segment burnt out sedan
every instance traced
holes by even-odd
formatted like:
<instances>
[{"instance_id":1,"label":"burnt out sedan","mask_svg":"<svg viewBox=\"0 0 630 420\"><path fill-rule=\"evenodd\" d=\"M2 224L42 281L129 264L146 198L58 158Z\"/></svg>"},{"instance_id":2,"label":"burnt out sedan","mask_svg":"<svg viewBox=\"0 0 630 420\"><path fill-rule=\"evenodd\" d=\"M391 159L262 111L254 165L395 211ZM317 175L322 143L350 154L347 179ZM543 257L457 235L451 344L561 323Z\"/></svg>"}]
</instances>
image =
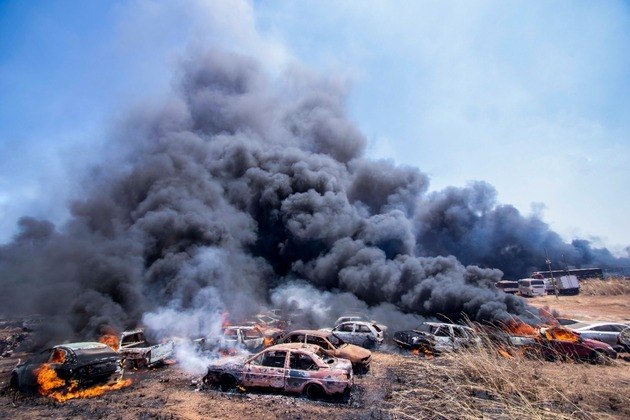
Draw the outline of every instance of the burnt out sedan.
<instances>
[{"instance_id":1,"label":"burnt out sedan","mask_svg":"<svg viewBox=\"0 0 630 420\"><path fill-rule=\"evenodd\" d=\"M325 396L343 395L349 393L354 381L351 361L328 356L319 346L309 344L293 343L272 346L249 358L242 357L227 357L213 361L208 367L208 371L203 379L204 383L219 385L224 392L238 386L247 388L270 389L292 393L303 394L312 399L316 399Z\"/></svg>"},{"instance_id":2,"label":"burnt out sedan","mask_svg":"<svg viewBox=\"0 0 630 420\"><path fill-rule=\"evenodd\" d=\"M344 343L331 333L319 330L297 330L288 334L284 339L283 343L302 343L318 345L327 355L339 358L350 360L352 364L354 372L358 374L365 373L369 371L372 354L370 350L351 344Z\"/></svg>"},{"instance_id":3,"label":"burnt out sedan","mask_svg":"<svg viewBox=\"0 0 630 420\"><path fill-rule=\"evenodd\" d=\"M81 342L58 345L43 351L31 358L19 363L12 372L10 382L10 387L24 392L35 392L38 388L37 372L44 365L48 365L56 374L59 379L64 382L76 381L80 387L106 381L120 368L120 355L107 345L96 342Z\"/></svg>"}]
</instances>

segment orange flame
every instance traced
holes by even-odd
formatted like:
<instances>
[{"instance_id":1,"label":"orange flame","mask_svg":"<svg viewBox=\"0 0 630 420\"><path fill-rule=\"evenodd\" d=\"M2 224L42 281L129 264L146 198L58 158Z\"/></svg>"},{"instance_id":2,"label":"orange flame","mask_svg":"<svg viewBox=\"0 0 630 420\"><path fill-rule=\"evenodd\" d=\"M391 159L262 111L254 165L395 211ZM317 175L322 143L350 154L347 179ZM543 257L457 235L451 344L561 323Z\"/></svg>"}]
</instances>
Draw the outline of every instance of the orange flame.
<instances>
[{"instance_id":1,"label":"orange flame","mask_svg":"<svg viewBox=\"0 0 630 420\"><path fill-rule=\"evenodd\" d=\"M224 328L231 325L229 318L230 316L228 311L223 311L221 315L222 327Z\"/></svg>"},{"instance_id":2,"label":"orange flame","mask_svg":"<svg viewBox=\"0 0 630 420\"><path fill-rule=\"evenodd\" d=\"M410 353L414 355L419 356L423 355L425 357L433 357L433 353L427 348L426 347L422 347L422 348L411 349L410 352Z\"/></svg>"},{"instance_id":3,"label":"orange flame","mask_svg":"<svg viewBox=\"0 0 630 420\"><path fill-rule=\"evenodd\" d=\"M498 351L499 355L505 358L512 358L513 356L505 349L501 347L498 347Z\"/></svg>"},{"instance_id":4,"label":"orange flame","mask_svg":"<svg viewBox=\"0 0 630 420\"><path fill-rule=\"evenodd\" d=\"M89 398L103 395L105 392L124 388L132 384L132 379L120 379L112 383L104 384L82 389L78 389L78 381L70 381L69 385L65 380L59 378L55 370L49 364L45 363L35 370L38 384L38 388L41 395L49 397L59 402L64 402L71 399L78 398ZM68 386L66 390L61 389L67 385Z\"/></svg>"},{"instance_id":5,"label":"orange flame","mask_svg":"<svg viewBox=\"0 0 630 420\"><path fill-rule=\"evenodd\" d=\"M537 329L519 320L514 319L510 321L505 325L506 330L511 333L516 335L529 336L533 336L537 335Z\"/></svg>"},{"instance_id":6,"label":"orange flame","mask_svg":"<svg viewBox=\"0 0 630 420\"><path fill-rule=\"evenodd\" d=\"M579 335L565 328L561 327L553 327L545 330L545 335L548 340L555 340L571 342L578 342L580 338Z\"/></svg>"},{"instance_id":7,"label":"orange flame","mask_svg":"<svg viewBox=\"0 0 630 420\"><path fill-rule=\"evenodd\" d=\"M119 341L117 336L113 334L104 334L106 335L102 335L99 339L99 342L107 345L115 351L118 351L119 347Z\"/></svg>"},{"instance_id":8,"label":"orange flame","mask_svg":"<svg viewBox=\"0 0 630 420\"><path fill-rule=\"evenodd\" d=\"M35 374L37 378L38 387L40 394L45 396L50 394L54 390L62 387L65 385L65 381L57 376L56 372L49 364L45 363L35 370Z\"/></svg>"},{"instance_id":9,"label":"orange flame","mask_svg":"<svg viewBox=\"0 0 630 420\"><path fill-rule=\"evenodd\" d=\"M273 345L275 341L272 337L264 337L264 340L263 345L265 348Z\"/></svg>"},{"instance_id":10,"label":"orange flame","mask_svg":"<svg viewBox=\"0 0 630 420\"><path fill-rule=\"evenodd\" d=\"M64 363L66 358L66 354L64 350L60 349L55 349L51 357L51 363Z\"/></svg>"}]
</instances>

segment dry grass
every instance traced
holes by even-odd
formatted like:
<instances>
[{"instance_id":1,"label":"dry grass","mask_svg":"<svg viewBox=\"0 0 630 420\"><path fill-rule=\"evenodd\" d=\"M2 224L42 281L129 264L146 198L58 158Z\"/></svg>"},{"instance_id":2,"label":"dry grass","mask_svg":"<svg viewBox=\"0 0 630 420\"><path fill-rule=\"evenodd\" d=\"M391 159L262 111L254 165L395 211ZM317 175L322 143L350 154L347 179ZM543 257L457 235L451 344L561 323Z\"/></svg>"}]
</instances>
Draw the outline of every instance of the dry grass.
<instances>
[{"instance_id":1,"label":"dry grass","mask_svg":"<svg viewBox=\"0 0 630 420\"><path fill-rule=\"evenodd\" d=\"M610 278L605 280L599 279L588 279L581 282L580 287L580 294L590 296L611 296L626 295L630 294L630 281L622 278Z\"/></svg>"},{"instance_id":2,"label":"dry grass","mask_svg":"<svg viewBox=\"0 0 630 420\"><path fill-rule=\"evenodd\" d=\"M496 344L488 341L479 348L472 348L431 360L415 359L400 369L413 369L416 375L395 371L395 377L403 382L400 386L394 386L390 391L391 412L402 418L482 418L554 418L561 419L586 418L630 418L630 395L622 390L628 387L630 375L625 372L625 377L619 377L619 371L628 370L626 361L615 361L608 365L592 365L584 363L549 362L517 356L507 358L500 356Z\"/></svg>"}]
</instances>

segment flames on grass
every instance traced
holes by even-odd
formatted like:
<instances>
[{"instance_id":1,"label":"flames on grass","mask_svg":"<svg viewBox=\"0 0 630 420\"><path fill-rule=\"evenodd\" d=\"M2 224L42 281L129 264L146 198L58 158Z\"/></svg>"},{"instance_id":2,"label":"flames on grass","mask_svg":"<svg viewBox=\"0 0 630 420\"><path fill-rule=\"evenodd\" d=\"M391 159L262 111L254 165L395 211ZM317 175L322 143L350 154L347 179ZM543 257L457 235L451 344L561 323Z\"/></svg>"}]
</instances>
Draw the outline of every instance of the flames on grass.
<instances>
[{"instance_id":1,"label":"flames on grass","mask_svg":"<svg viewBox=\"0 0 630 420\"><path fill-rule=\"evenodd\" d=\"M80 398L90 398L100 396L107 392L124 388L132 384L132 379L120 379L111 383L96 385L86 388L79 388L79 383L75 380L67 381L58 377L57 373L50 364L44 363L35 371L40 395L48 397L60 402L64 402L71 399Z\"/></svg>"},{"instance_id":2,"label":"flames on grass","mask_svg":"<svg viewBox=\"0 0 630 420\"><path fill-rule=\"evenodd\" d=\"M410 353L417 356L422 356L426 357L431 358L435 355L434 354L429 348L425 347L421 347L419 348L412 349L411 348Z\"/></svg>"}]
</instances>

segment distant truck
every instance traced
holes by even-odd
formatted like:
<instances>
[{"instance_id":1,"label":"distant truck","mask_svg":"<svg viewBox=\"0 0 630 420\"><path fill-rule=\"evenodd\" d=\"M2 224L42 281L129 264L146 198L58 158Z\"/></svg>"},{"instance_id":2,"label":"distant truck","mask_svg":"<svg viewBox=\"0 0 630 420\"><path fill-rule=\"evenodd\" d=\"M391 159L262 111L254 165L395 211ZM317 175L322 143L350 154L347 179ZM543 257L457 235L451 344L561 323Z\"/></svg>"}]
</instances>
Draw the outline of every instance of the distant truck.
<instances>
[{"instance_id":1,"label":"distant truck","mask_svg":"<svg viewBox=\"0 0 630 420\"><path fill-rule=\"evenodd\" d=\"M580 288L578 277L574 275L564 275L557 277L549 278L545 278L542 274L538 273L533 273L532 278L544 280L545 284L545 288L548 294L555 294L556 286L559 294L564 295L575 295L579 294Z\"/></svg>"},{"instance_id":2,"label":"distant truck","mask_svg":"<svg viewBox=\"0 0 630 420\"><path fill-rule=\"evenodd\" d=\"M546 295L545 283L543 279L526 278L518 280L519 290L519 294L522 296L532 297L537 296L542 296Z\"/></svg>"},{"instance_id":3,"label":"distant truck","mask_svg":"<svg viewBox=\"0 0 630 420\"><path fill-rule=\"evenodd\" d=\"M151 367L163 362L174 354L174 343L172 340L162 343L153 345L148 342L142 329L135 329L137 330L125 331L121 334L118 353L129 363L136 367Z\"/></svg>"},{"instance_id":4,"label":"distant truck","mask_svg":"<svg viewBox=\"0 0 630 420\"><path fill-rule=\"evenodd\" d=\"M504 293L515 294L519 291L519 286L518 281L510 280L502 280L497 282L496 281L495 285L498 289L502 290Z\"/></svg>"}]
</instances>

